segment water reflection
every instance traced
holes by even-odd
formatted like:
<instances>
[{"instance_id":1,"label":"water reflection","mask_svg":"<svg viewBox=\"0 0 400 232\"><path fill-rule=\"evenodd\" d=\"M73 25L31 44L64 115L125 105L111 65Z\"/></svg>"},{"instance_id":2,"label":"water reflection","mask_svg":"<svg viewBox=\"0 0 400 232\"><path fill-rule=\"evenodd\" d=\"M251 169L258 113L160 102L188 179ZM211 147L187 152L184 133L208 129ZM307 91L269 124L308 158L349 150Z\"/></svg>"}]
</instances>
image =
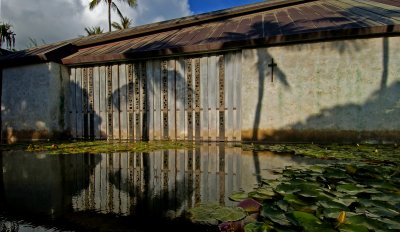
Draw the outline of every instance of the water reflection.
<instances>
[{"instance_id":1,"label":"water reflection","mask_svg":"<svg viewBox=\"0 0 400 232\"><path fill-rule=\"evenodd\" d=\"M75 155L50 155L25 153L21 151L15 152L3 152L0 156L0 163L3 169L0 178L0 218L0 222L4 223L6 219L1 219L1 214L9 218L14 217L18 220L23 220L35 227L44 225L55 230L64 228L73 230L77 228L88 230L101 227L101 229L135 231L133 227L140 227L141 231L150 231L156 220L172 219L176 222L184 216L188 209L199 203L216 202L227 206L236 204L227 198L234 192L242 189L248 190L256 186L261 178L275 178L271 171L289 166L306 165L316 161L287 155L275 155L267 152L255 154L251 152L244 151L240 148L207 143L192 150L170 150L147 153L119 153L91 155L87 154ZM258 163L253 162L256 154Z\"/></svg>"}]
</instances>

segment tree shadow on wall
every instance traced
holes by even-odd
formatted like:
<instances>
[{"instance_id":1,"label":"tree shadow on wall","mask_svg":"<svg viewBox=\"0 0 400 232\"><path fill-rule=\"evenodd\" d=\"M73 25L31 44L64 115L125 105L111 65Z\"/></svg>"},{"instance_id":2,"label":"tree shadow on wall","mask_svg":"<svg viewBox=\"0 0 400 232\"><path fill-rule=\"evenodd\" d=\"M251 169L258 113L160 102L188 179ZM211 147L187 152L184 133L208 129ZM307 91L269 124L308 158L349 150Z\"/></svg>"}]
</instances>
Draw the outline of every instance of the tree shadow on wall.
<instances>
[{"instance_id":1,"label":"tree shadow on wall","mask_svg":"<svg viewBox=\"0 0 400 232\"><path fill-rule=\"evenodd\" d=\"M111 102L115 112L120 113L118 130L128 130L128 140L137 140L146 141L155 139L168 140L179 137L178 135L183 133L178 128L179 124L184 125L190 134L190 129L182 114L187 109L193 108L193 105L188 105L194 102L195 93L193 88L194 76L192 72L192 82L189 87L184 73L187 67L187 65L183 59L170 58L166 58L149 62L145 61L135 61L124 63L128 69L132 69L131 77L129 77L129 71L126 72L127 82L112 92L112 95L107 98L107 102ZM147 47L156 47L166 44L159 42L155 42L152 44L148 44ZM175 70L179 66L183 69L183 74ZM126 123L121 123L122 117L126 117ZM177 116L182 117L178 120L170 120ZM176 122L171 126L170 121ZM192 100L188 101L189 95ZM194 59L191 64L194 65ZM192 132L194 127L192 123Z\"/></svg>"},{"instance_id":2,"label":"tree shadow on wall","mask_svg":"<svg viewBox=\"0 0 400 232\"><path fill-rule=\"evenodd\" d=\"M84 75L80 75L81 80L74 82L69 81L67 87L67 96L73 96L66 99L65 104L68 110L64 115L66 115L64 124L66 125L66 131L68 131L69 137L79 139L92 140L101 138L105 137L101 129L102 117L95 110L95 103L100 107L101 102L96 102L93 83L93 82L97 80L92 80L86 75L87 80L84 82Z\"/></svg>"},{"instance_id":3,"label":"tree shadow on wall","mask_svg":"<svg viewBox=\"0 0 400 232\"><path fill-rule=\"evenodd\" d=\"M324 128L321 130L327 130L325 136L317 136L310 133L310 138L305 137L297 139L316 141L323 141L328 139L339 142L348 142L354 140L362 141L371 140L381 142L388 141L392 141L396 136L400 127L400 122L398 118L400 114L400 80L387 87L382 88L376 91L367 99L365 103L360 104L350 103L330 108L323 109L317 114L311 115L303 122L297 122L288 126L293 129L300 132L320 128ZM331 131L337 131L339 132L330 134Z\"/></svg>"}]
</instances>

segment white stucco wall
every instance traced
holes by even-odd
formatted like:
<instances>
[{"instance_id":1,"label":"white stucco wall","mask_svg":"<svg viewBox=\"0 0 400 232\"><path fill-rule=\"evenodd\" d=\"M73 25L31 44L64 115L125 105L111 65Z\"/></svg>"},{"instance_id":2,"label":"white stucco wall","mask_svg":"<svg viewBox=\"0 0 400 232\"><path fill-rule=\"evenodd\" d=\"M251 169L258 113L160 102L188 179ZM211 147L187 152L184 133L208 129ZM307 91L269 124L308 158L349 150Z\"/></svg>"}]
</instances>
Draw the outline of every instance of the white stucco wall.
<instances>
[{"instance_id":1,"label":"white stucco wall","mask_svg":"<svg viewBox=\"0 0 400 232\"><path fill-rule=\"evenodd\" d=\"M54 135L63 131L64 124L63 99L63 89L62 80L63 76L68 78L68 69L56 63L39 64L15 67L3 69L1 110L3 138L10 142L18 140L31 140L49 138L53 137Z\"/></svg>"},{"instance_id":2,"label":"white stucco wall","mask_svg":"<svg viewBox=\"0 0 400 232\"><path fill-rule=\"evenodd\" d=\"M372 139L381 140L398 138L400 130L400 55L400 37L389 37L325 42L243 50L242 80L242 139L289 140L293 141L335 139L341 140L352 139ZM277 65L274 72L274 81L271 83L271 69L268 65L272 58Z\"/></svg>"}]
</instances>

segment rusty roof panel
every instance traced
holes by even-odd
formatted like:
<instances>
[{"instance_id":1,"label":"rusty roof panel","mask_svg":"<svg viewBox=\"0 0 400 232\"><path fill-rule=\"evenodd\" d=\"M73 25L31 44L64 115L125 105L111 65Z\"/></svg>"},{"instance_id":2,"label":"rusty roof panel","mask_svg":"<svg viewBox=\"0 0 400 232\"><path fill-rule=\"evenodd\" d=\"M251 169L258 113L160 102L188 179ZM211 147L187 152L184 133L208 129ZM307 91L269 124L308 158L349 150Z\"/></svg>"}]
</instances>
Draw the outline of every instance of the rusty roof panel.
<instances>
[{"instance_id":1,"label":"rusty roof panel","mask_svg":"<svg viewBox=\"0 0 400 232\"><path fill-rule=\"evenodd\" d=\"M282 32L276 19L275 14L271 13L264 15L264 22L263 24L264 28L264 32L265 36L269 37L270 36L274 36L280 34L282 34Z\"/></svg>"},{"instance_id":2,"label":"rusty roof panel","mask_svg":"<svg viewBox=\"0 0 400 232\"><path fill-rule=\"evenodd\" d=\"M75 50L63 59L63 63L70 65L85 63L106 62L113 62L140 57L176 55L182 53L214 52L224 49L234 49L257 46L300 42L314 40L337 39L350 36L366 36L387 34L396 35L400 34L400 0L290 0L286 1L265 2L237 8L194 16L141 26L125 30L71 40L31 49L19 53L1 57L0 61L10 59L16 60L20 58L37 56L35 60L48 60L48 57L57 57L57 50L64 50L64 54L68 51Z\"/></svg>"},{"instance_id":3,"label":"rusty roof panel","mask_svg":"<svg viewBox=\"0 0 400 232\"><path fill-rule=\"evenodd\" d=\"M352 28L358 28L374 26L375 23L371 23L374 25L369 24L365 17L360 17L349 11L349 9L345 9L341 8L334 3L336 2L330 2L328 3L330 4L326 3L321 4L328 9L332 11L337 13L338 17L336 20L344 20L352 22L350 23L344 23L345 28L348 28L345 26L349 26Z\"/></svg>"},{"instance_id":4,"label":"rusty roof panel","mask_svg":"<svg viewBox=\"0 0 400 232\"><path fill-rule=\"evenodd\" d=\"M372 2L382 3L388 5L398 7L400 7L400 1L390 0L372 0Z\"/></svg>"},{"instance_id":5,"label":"rusty roof panel","mask_svg":"<svg viewBox=\"0 0 400 232\"><path fill-rule=\"evenodd\" d=\"M320 29L324 29L326 30L335 28L336 25L319 13L319 11L314 8L316 6L304 6L299 8L303 13L304 16L315 25L316 28Z\"/></svg>"}]
</instances>

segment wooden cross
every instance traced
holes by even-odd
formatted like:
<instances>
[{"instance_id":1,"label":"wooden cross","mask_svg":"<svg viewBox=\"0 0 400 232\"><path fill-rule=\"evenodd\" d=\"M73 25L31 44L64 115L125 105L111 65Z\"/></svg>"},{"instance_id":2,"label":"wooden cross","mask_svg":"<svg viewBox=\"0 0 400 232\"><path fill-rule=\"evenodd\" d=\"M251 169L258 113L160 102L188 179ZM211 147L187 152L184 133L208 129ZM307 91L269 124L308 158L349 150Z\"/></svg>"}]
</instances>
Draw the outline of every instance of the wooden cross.
<instances>
[{"instance_id":1,"label":"wooden cross","mask_svg":"<svg viewBox=\"0 0 400 232\"><path fill-rule=\"evenodd\" d=\"M274 69L277 65L278 64L274 63L274 61L273 57L270 64L268 64L268 67L272 68L271 69L271 82L273 82L274 78L273 74L274 76Z\"/></svg>"}]
</instances>

